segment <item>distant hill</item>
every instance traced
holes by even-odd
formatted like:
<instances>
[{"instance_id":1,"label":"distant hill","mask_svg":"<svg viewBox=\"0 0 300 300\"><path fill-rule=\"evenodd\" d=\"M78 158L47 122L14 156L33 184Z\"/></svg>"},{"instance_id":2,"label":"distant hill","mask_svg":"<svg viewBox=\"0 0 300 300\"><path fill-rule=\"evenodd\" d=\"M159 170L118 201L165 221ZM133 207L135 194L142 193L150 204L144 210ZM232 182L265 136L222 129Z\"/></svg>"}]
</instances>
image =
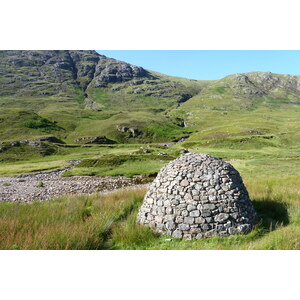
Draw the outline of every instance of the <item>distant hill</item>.
<instances>
[{"instance_id":1,"label":"distant hill","mask_svg":"<svg viewBox=\"0 0 300 300\"><path fill-rule=\"evenodd\" d=\"M53 136L64 142L71 144L82 143L86 141L103 141L108 140L113 143L139 143L177 141L186 138L185 143L199 143L199 145L220 145L224 144L235 145L262 145L277 146L281 143L298 143L299 133L300 78L296 76L257 72L231 75L217 81L200 81L168 76L101 55L94 51L0 51L0 142L18 141ZM241 144L237 143L246 137L252 137Z\"/></svg>"},{"instance_id":2,"label":"distant hill","mask_svg":"<svg viewBox=\"0 0 300 300\"><path fill-rule=\"evenodd\" d=\"M103 56L94 51L0 51L0 116L2 125L0 131L0 140L8 140L34 138L50 134L54 134L72 143L83 137L105 135L119 142L136 142L156 140L166 140L182 135L181 120L172 120L164 115L164 112L175 107L198 93L208 82L201 82L167 76ZM35 121L40 118L52 122L56 125L45 128L43 124ZM167 132L156 132L156 127L163 125Z\"/></svg>"}]
</instances>

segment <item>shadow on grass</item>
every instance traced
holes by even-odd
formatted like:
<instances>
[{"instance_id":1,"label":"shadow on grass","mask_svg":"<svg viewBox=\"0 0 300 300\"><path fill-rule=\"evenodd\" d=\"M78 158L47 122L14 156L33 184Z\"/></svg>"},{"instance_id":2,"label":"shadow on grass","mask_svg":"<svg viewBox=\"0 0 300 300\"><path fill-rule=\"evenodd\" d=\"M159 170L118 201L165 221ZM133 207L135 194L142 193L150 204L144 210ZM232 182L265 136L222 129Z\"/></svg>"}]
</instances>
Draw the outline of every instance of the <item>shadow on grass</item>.
<instances>
[{"instance_id":1,"label":"shadow on grass","mask_svg":"<svg viewBox=\"0 0 300 300\"><path fill-rule=\"evenodd\" d=\"M268 199L262 198L264 199L259 199L253 200L253 204L258 214L260 219L260 223L264 229L271 231L275 230L278 226L285 226L289 224L289 217L287 207L287 205L279 199L276 201L269 199Z\"/></svg>"}]
</instances>

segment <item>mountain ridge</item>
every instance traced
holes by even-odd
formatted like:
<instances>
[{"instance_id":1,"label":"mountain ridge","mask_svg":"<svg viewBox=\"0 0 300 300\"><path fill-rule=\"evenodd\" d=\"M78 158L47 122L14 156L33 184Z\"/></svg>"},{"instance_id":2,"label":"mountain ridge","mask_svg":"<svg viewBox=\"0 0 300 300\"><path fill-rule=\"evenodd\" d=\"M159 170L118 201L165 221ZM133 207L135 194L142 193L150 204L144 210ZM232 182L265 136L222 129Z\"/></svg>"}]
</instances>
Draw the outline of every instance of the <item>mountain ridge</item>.
<instances>
[{"instance_id":1,"label":"mountain ridge","mask_svg":"<svg viewBox=\"0 0 300 300\"><path fill-rule=\"evenodd\" d=\"M239 112L243 115L251 112L289 110L298 109L300 94L300 76L265 72L252 72L232 74L218 80L205 80L201 81L166 75L104 56L93 50L72 50L32 51L10 50L0 52L0 121L2 125L0 132L0 141L11 141L23 139L33 139L53 135L67 143L75 143L79 140L102 137L117 143L133 143L168 142L188 137L193 140L201 135L203 125L211 128L211 124L191 121L197 114L196 121L208 114L213 115L220 112L225 114ZM258 128L257 132L268 132ZM216 122L217 117L213 117L212 123Z\"/></svg>"}]
</instances>

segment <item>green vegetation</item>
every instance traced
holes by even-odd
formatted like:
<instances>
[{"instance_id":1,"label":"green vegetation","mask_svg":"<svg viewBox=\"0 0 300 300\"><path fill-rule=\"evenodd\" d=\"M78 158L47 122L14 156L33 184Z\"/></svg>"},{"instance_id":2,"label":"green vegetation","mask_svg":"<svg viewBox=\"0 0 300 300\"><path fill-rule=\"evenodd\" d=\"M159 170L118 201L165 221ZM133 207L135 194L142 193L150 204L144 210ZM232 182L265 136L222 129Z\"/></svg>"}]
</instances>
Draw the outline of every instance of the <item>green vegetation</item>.
<instances>
[{"instance_id":1,"label":"green vegetation","mask_svg":"<svg viewBox=\"0 0 300 300\"><path fill-rule=\"evenodd\" d=\"M144 191L136 191L138 192L119 193L108 196L95 196L63 197L57 200L42 203L36 202L30 205L26 204L0 203L0 249L108 249L107 240L111 233L112 228L116 223L120 222L137 209Z\"/></svg>"},{"instance_id":2,"label":"green vegetation","mask_svg":"<svg viewBox=\"0 0 300 300\"><path fill-rule=\"evenodd\" d=\"M224 238L220 237L209 238L197 241L188 241L173 239L169 241L166 236L159 236L146 227L136 224L136 217L138 209L142 202L145 190L123 191L105 195L81 196L70 196L51 201L41 203L37 202L30 205L17 203L0 203L0 249L7 249L300 249L300 201L297 177L270 177L257 179L242 173L255 207L262 219L250 234L234 236Z\"/></svg>"},{"instance_id":3,"label":"green vegetation","mask_svg":"<svg viewBox=\"0 0 300 300\"><path fill-rule=\"evenodd\" d=\"M54 123L49 121L49 120L44 119L37 116L31 120L27 121L24 122L23 125L28 128L39 129L40 129L45 132L50 132L54 130L59 130L59 129Z\"/></svg>"},{"instance_id":4,"label":"green vegetation","mask_svg":"<svg viewBox=\"0 0 300 300\"><path fill-rule=\"evenodd\" d=\"M64 174L65 176L84 175L110 176L123 175L129 177L136 175L143 175L150 176L154 174L164 165L173 158L169 156L148 154L149 155L135 154L130 155L105 155L98 159L90 159L84 160L75 168L69 171Z\"/></svg>"},{"instance_id":5,"label":"green vegetation","mask_svg":"<svg viewBox=\"0 0 300 300\"><path fill-rule=\"evenodd\" d=\"M44 183L43 182L39 182L37 185L37 187L44 187Z\"/></svg>"},{"instance_id":6,"label":"green vegetation","mask_svg":"<svg viewBox=\"0 0 300 300\"><path fill-rule=\"evenodd\" d=\"M119 72L122 79L117 80L115 70L121 63L109 58L101 57L94 51L2 51L0 55L0 83L3 88L0 92L0 132L1 142L38 138L50 133L68 143L77 143L78 139L91 136L105 136L120 143L164 142L183 135L181 127L176 124L164 113L177 107L178 103L192 97L209 84L209 81L197 81L169 76L141 69L138 76L130 73L130 65L123 75L124 62ZM111 71L107 80L98 74L94 77L95 68L98 63L99 68L104 67ZM126 132L118 131L117 126L138 130L140 134L136 136L131 136ZM163 125L167 130L162 131L158 128ZM149 125L153 126L148 130Z\"/></svg>"}]
</instances>

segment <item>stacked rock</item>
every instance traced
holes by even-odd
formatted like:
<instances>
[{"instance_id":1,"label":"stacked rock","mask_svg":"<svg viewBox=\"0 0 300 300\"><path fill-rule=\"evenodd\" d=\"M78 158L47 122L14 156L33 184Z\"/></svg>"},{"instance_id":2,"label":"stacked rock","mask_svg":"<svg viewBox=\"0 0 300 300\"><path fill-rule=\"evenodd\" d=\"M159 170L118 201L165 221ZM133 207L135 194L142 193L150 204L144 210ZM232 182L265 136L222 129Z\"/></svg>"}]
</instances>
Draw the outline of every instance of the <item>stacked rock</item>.
<instances>
[{"instance_id":1,"label":"stacked rock","mask_svg":"<svg viewBox=\"0 0 300 300\"><path fill-rule=\"evenodd\" d=\"M216 235L225 236L249 232L255 224L257 219L257 215L239 173L230 164L212 156L205 154L188 153L172 161L166 166L162 168L146 194L142 205L138 214L138 222L149 226L159 233L166 234L177 238L192 239L200 239L206 237L211 237Z\"/></svg>"}]
</instances>

